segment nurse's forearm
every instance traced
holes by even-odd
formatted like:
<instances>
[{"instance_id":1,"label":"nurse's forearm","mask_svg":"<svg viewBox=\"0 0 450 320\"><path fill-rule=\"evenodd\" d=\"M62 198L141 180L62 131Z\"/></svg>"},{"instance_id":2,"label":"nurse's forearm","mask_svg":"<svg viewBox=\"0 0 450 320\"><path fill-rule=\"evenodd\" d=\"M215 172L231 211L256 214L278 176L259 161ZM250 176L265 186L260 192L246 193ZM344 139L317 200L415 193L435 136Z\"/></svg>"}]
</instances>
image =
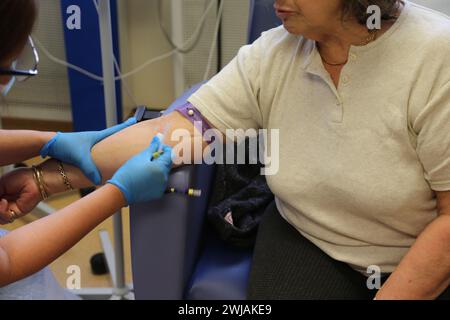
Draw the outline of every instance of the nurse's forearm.
<instances>
[{"instance_id":1,"label":"nurse's forearm","mask_svg":"<svg viewBox=\"0 0 450 320\"><path fill-rule=\"evenodd\" d=\"M402 260L397 268L388 279L376 295L377 300L386 299L436 299L450 284L450 215L443 214L433 221L420 235L414 244Z\"/></svg>"},{"instance_id":2,"label":"nurse's forearm","mask_svg":"<svg viewBox=\"0 0 450 320\"><path fill-rule=\"evenodd\" d=\"M107 184L95 192L51 215L24 226L13 231L0 239L0 288L11 283L24 278L40 270L52 262L73 246L95 227L119 209L126 205L126 201L121 191L115 186L111 184Z\"/></svg>"},{"instance_id":3,"label":"nurse's forearm","mask_svg":"<svg viewBox=\"0 0 450 320\"><path fill-rule=\"evenodd\" d=\"M166 131L166 137L164 143L173 147L178 141L170 141L170 137L174 129L185 129L193 136L195 130L191 122L187 120L177 112L175 112L164 117L139 123L123 130L109 137L95 145L92 151L92 157L101 174L103 182L111 178L115 171L125 163L130 158L148 147L152 139L157 133ZM58 171L58 163L54 160L49 160L42 165L44 172L44 177L50 194L62 192L66 190ZM71 184L76 189L92 186L92 183L84 176L80 170L75 167L66 164L64 168ZM202 147L206 147L205 143Z\"/></svg>"},{"instance_id":4,"label":"nurse's forearm","mask_svg":"<svg viewBox=\"0 0 450 320\"><path fill-rule=\"evenodd\" d=\"M54 132L46 132L23 130L0 130L0 151L1 155L0 160L0 166L22 162L31 158L38 156L41 149L55 134Z\"/></svg>"}]
</instances>

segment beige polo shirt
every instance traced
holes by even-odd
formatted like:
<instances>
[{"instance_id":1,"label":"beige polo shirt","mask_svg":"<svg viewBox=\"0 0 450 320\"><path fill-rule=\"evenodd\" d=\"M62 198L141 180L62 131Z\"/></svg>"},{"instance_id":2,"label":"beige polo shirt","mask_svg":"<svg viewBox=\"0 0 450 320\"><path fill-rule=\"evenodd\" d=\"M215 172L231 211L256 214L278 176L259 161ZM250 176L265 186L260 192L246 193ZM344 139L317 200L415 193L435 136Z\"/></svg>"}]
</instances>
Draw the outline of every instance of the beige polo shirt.
<instances>
[{"instance_id":1,"label":"beige polo shirt","mask_svg":"<svg viewBox=\"0 0 450 320\"><path fill-rule=\"evenodd\" d=\"M450 21L447 16L408 2L398 20L386 33L369 45L351 48L347 65L343 68L339 86L335 87L324 67L314 41L290 34L281 26L266 32L253 44L242 48L235 59L221 72L188 99L212 124L223 132L228 128L263 128L280 130L280 169L276 175L267 176L267 181L276 198L277 206L282 216L302 234L333 258L347 263L363 273L369 265L379 265L383 272L392 272L418 236L437 215L435 191L450 190Z\"/></svg>"}]
</instances>

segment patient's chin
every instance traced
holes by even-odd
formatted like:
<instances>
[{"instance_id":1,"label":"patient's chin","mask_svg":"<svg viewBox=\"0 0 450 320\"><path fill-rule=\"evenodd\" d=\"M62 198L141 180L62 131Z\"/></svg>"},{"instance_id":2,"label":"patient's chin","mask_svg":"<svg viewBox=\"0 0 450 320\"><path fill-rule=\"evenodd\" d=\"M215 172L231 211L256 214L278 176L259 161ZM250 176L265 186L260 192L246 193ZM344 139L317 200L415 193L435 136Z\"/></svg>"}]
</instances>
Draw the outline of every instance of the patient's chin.
<instances>
[{"instance_id":1,"label":"patient's chin","mask_svg":"<svg viewBox=\"0 0 450 320\"><path fill-rule=\"evenodd\" d=\"M284 21L283 24L284 28L290 33L296 35L302 35L301 28L300 28L296 25L292 24L294 23L288 21Z\"/></svg>"}]
</instances>

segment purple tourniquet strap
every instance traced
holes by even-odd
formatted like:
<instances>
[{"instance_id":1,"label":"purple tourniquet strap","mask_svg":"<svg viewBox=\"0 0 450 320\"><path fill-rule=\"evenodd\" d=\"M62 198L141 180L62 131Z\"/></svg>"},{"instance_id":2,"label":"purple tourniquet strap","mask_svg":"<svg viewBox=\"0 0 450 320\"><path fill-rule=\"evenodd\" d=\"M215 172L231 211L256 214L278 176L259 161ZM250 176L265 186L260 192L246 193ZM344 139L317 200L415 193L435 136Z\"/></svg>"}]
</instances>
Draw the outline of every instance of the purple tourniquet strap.
<instances>
[{"instance_id":1,"label":"purple tourniquet strap","mask_svg":"<svg viewBox=\"0 0 450 320\"><path fill-rule=\"evenodd\" d=\"M175 110L182 114L185 118L192 122L196 128L200 131L200 130L201 129L202 135L204 137L207 130L211 129L211 127L202 115L197 109L195 106L188 102L176 108ZM213 141L209 141L211 142L206 142L209 144ZM200 129L199 124L201 124L201 128Z\"/></svg>"}]
</instances>

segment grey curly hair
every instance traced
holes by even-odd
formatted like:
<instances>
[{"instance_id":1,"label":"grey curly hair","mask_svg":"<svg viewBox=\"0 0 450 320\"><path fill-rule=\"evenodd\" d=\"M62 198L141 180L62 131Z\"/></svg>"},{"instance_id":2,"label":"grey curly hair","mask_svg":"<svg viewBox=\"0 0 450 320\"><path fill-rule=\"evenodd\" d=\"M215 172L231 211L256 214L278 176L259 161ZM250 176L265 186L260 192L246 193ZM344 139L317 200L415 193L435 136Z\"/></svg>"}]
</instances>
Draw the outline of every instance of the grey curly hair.
<instances>
[{"instance_id":1,"label":"grey curly hair","mask_svg":"<svg viewBox=\"0 0 450 320\"><path fill-rule=\"evenodd\" d=\"M367 20L370 17L367 13L367 8L372 5L377 5L381 10L381 18L384 20L389 20L396 19L396 14L401 0L342 0L343 12L343 18L344 20L350 17L355 17L360 24L366 24Z\"/></svg>"}]
</instances>

